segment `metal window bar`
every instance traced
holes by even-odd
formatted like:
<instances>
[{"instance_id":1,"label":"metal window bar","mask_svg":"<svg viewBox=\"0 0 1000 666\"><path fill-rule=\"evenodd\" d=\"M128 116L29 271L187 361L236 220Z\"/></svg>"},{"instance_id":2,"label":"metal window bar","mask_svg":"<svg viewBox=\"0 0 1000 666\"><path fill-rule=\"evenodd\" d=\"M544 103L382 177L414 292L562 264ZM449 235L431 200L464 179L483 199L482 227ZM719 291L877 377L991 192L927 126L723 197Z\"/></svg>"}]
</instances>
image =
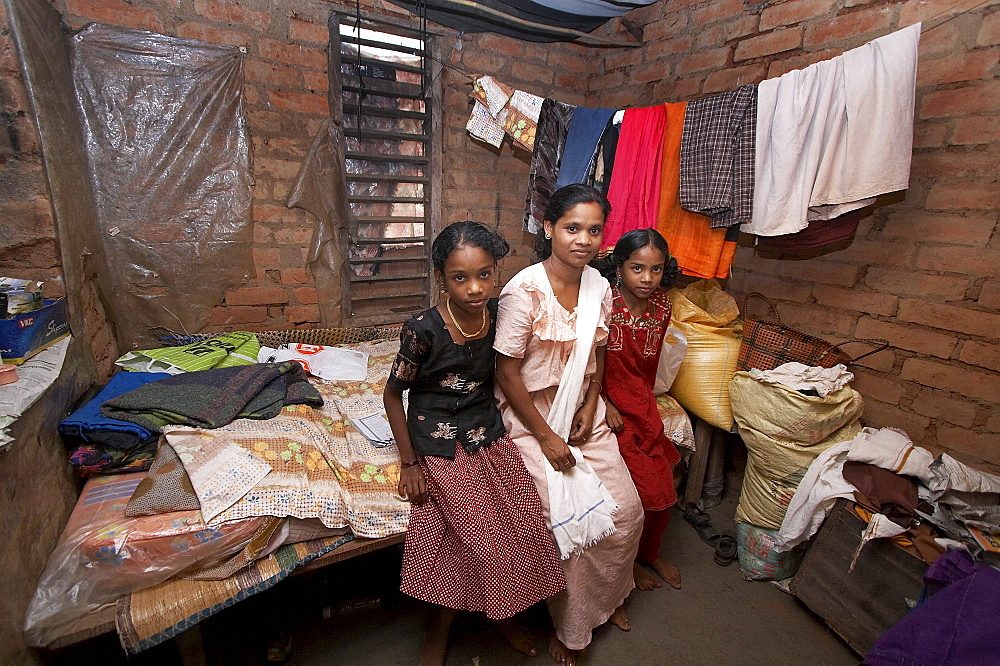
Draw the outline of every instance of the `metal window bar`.
<instances>
[{"instance_id":1,"label":"metal window bar","mask_svg":"<svg viewBox=\"0 0 1000 666\"><path fill-rule=\"evenodd\" d=\"M431 62L423 57L429 45L421 40L421 31L365 15L360 24L360 34L355 29L357 16L334 13L330 22L331 54L331 78L337 77L346 146L348 200L352 213L349 220L347 258L349 268L344 301L352 325L398 322L413 312L429 307L432 300L430 242L434 188L431 175L434 150L432 100L425 91L431 73L420 65Z\"/></svg>"}]
</instances>

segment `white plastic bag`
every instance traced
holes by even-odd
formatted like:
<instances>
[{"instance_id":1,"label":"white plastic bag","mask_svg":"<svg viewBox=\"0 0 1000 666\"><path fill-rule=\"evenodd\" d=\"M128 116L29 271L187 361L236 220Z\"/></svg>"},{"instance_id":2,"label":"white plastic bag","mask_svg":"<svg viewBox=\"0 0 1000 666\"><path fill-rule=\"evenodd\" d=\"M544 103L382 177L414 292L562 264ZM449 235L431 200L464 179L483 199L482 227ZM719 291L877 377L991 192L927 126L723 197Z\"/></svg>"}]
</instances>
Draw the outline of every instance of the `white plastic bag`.
<instances>
[{"instance_id":1,"label":"white plastic bag","mask_svg":"<svg viewBox=\"0 0 1000 666\"><path fill-rule=\"evenodd\" d=\"M327 381L363 381L367 378L368 358L367 353L350 349L301 343L287 343L275 348L262 347L258 356L258 363L273 363L291 360L300 364L308 373Z\"/></svg>"},{"instance_id":2,"label":"white plastic bag","mask_svg":"<svg viewBox=\"0 0 1000 666\"><path fill-rule=\"evenodd\" d=\"M687 339L685 335L675 328L669 327L664 336L654 386L654 395L666 394L672 385L687 351Z\"/></svg>"}]
</instances>

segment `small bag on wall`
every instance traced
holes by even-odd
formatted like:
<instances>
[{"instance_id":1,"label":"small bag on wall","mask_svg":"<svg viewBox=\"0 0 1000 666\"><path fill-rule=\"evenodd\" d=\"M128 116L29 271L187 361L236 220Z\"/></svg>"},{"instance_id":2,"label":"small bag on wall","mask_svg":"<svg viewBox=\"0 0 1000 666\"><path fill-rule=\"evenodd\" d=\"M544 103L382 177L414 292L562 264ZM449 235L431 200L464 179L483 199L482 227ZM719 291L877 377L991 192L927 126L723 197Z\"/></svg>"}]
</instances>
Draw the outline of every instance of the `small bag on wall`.
<instances>
[{"instance_id":1,"label":"small bag on wall","mask_svg":"<svg viewBox=\"0 0 1000 666\"><path fill-rule=\"evenodd\" d=\"M730 398L737 431L747 448L748 456L746 470L737 511L737 519L763 528L776 529L780 527L790 501L802 478L815 457L834 444L853 439L861 429L859 421L864 405L861 395L847 385L824 397L806 395L785 386L760 382L747 372L737 372L730 383Z\"/></svg>"},{"instance_id":2,"label":"small bag on wall","mask_svg":"<svg viewBox=\"0 0 1000 666\"><path fill-rule=\"evenodd\" d=\"M782 324L776 307L772 301L758 292L752 292L745 297L743 305L744 321L743 336L739 352L737 365L739 370L770 370L789 362L798 362L809 366L832 367L838 364L848 365L888 347L888 341L883 339L859 340L848 342L863 342L876 346L872 350L853 358L838 345L833 345L825 340L796 330ZM764 301L768 307L770 320L765 320L749 315L748 309L750 298L757 298Z\"/></svg>"},{"instance_id":3,"label":"small bag on wall","mask_svg":"<svg viewBox=\"0 0 1000 666\"><path fill-rule=\"evenodd\" d=\"M733 426L733 419L729 401L729 383L735 371L740 344L742 325L736 300L722 290L716 279L698 281L681 290L673 289L668 294L673 304L671 326L684 335L687 341L687 351L669 392L682 406L713 426L728 430Z\"/></svg>"}]
</instances>

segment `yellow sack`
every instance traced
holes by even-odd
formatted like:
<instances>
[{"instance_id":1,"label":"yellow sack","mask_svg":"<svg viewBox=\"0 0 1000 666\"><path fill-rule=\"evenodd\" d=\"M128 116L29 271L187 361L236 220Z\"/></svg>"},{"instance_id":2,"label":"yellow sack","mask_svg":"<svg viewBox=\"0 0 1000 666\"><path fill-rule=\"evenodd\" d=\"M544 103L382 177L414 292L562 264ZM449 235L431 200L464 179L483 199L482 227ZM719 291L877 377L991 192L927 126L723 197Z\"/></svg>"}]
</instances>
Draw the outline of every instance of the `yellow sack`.
<instances>
[{"instance_id":1,"label":"yellow sack","mask_svg":"<svg viewBox=\"0 0 1000 666\"><path fill-rule=\"evenodd\" d=\"M737 430L748 450L747 466L737 512L738 520L769 529L779 529L791 498L812 461L821 453L834 444L853 439L862 430L859 421L864 405L861 395L847 386L824 397L809 396L779 384L767 384L754 379L749 372L736 372L730 385L730 397Z\"/></svg>"},{"instance_id":2,"label":"yellow sack","mask_svg":"<svg viewBox=\"0 0 1000 666\"><path fill-rule=\"evenodd\" d=\"M672 288L668 294L672 302L671 326L686 336L688 348L669 392L682 406L710 424L728 430L734 425L729 400L729 383L735 373L741 339L742 325L736 300L722 290L716 279L698 281L681 290Z\"/></svg>"}]
</instances>

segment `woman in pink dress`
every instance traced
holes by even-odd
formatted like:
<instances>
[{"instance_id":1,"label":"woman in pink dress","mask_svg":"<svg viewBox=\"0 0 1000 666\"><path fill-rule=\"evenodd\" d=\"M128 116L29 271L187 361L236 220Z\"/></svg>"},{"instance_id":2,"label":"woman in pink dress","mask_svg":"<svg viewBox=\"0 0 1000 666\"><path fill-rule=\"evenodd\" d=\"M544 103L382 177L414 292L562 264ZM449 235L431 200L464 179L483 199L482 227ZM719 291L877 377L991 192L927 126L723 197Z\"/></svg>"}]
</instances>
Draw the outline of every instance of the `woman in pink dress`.
<instances>
[{"instance_id":1,"label":"woman in pink dress","mask_svg":"<svg viewBox=\"0 0 1000 666\"><path fill-rule=\"evenodd\" d=\"M518 273L501 292L494 347L497 351L497 396L505 425L537 487L545 518L553 529L568 588L547 601L555 630L548 652L558 663L575 664L578 653L590 643L593 629L609 620L626 631L630 627L622 605L634 586L632 568L643 523L641 503L613 434L605 422L605 406L600 396L611 301L610 285L588 264L599 250L609 203L596 189L582 185L570 185L555 192L550 200L537 247L542 260Z\"/></svg>"}]
</instances>

